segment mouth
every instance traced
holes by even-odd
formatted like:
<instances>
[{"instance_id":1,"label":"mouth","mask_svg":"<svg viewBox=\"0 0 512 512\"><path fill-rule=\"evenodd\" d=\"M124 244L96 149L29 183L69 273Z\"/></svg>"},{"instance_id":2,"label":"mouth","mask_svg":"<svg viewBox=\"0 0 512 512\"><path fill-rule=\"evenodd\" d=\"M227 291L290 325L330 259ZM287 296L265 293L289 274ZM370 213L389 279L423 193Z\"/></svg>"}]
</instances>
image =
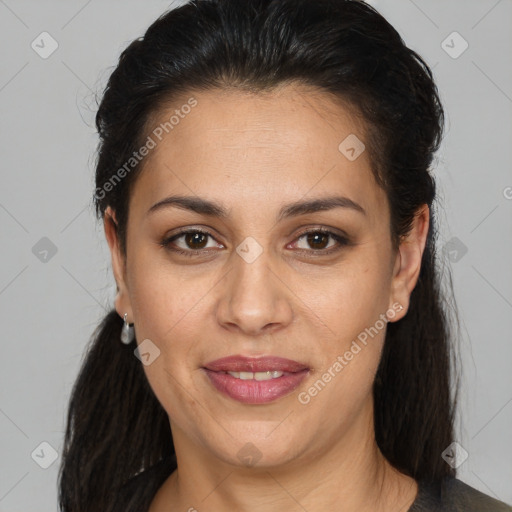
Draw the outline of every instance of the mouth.
<instances>
[{"instance_id":1,"label":"mouth","mask_svg":"<svg viewBox=\"0 0 512 512\"><path fill-rule=\"evenodd\" d=\"M241 356L230 356L207 363L202 369L215 389L224 395L244 404L263 404L272 402L290 393L297 388L309 372L309 368L305 365L293 360L277 357L270 357L252 358Z\"/></svg>"}]
</instances>

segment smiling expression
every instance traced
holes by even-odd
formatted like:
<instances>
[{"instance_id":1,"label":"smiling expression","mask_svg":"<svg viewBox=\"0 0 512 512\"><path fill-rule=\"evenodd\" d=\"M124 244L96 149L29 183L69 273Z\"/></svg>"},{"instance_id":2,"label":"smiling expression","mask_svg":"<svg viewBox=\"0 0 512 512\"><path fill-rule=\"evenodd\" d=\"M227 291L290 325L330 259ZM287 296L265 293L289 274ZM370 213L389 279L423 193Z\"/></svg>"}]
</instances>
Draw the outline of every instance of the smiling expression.
<instances>
[{"instance_id":1,"label":"smiling expression","mask_svg":"<svg viewBox=\"0 0 512 512\"><path fill-rule=\"evenodd\" d=\"M307 459L351 434L358 425L370 428L372 405L372 387L385 336L383 327L367 343L322 389L306 406L296 398L310 387L350 349L352 343L398 301L407 307L407 298L394 281L397 256L391 244L389 207L386 194L375 182L367 150L351 161L338 147L351 134L367 144L362 123L352 112L323 92L303 86L289 85L259 96L230 89L194 92L198 105L161 139L143 163L144 167L133 188L129 206L126 262L113 250L113 266L120 289L115 308L134 323L137 341L150 340L161 353L145 370L150 385L169 416L175 441L197 446L227 462L239 464L238 450L249 442L258 448L263 464L284 464L299 456ZM213 361L232 356L248 358L225 368L206 369ZM263 366L254 366L253 358L281 358L299 363L295 370L274 359L267 360ZM169 118L169 112L161 110L155 118L156 123ZM402 317L406 310L396 313L393 322Z\"/></svg>"}]
</instances>

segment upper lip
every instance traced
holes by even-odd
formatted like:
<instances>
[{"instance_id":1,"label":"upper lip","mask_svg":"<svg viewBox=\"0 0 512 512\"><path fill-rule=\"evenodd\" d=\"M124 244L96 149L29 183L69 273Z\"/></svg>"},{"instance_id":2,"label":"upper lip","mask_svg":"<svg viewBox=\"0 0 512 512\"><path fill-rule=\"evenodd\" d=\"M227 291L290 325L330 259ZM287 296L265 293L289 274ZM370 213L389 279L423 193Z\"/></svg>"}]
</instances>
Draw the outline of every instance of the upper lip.
<instances>
[{"instance_id":1,"label":"upper lip","mask_svg":"<svg viewBox=\"0 0 512 512\"><path fill-rule=\"evenodd\" d=\"M239 372L260 372L269 371L298 372L309 368L302 363L289 359L273 356L266 356L257 358L238 355L232 355L212 361L204 365L204 368L212 371Z\"/></svg>"}]
</instances>

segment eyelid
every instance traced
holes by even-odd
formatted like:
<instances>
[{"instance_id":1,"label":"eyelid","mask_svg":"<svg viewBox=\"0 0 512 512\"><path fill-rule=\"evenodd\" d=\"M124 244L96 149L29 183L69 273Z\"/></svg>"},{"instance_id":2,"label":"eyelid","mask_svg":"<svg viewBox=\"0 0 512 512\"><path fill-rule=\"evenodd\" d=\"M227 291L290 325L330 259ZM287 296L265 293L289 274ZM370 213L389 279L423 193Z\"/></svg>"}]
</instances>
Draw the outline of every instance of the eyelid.
<instances>
[{"instance_id":1,"label":"eyelid","mask_svg":"<svg viewBox=\"0 0 512 512\"><path fill-rule=\"evenodd\" d=\"M203 228L188 227L186 228L181 228L178 232L164 238L160 243L160 245L169 250L179 253L184 254L188 254L192 255L206 252L210 252L211 248L209 249L196 249L198 250L190 249L172 248L171 243L175 240L187 234L200 233L214 240L221 245L224 245L218 242L211 232Z\"/></svg>"},{"instance_id":2,"label":"eyelid","mask_svg":"<svg viewBox=\"0 0 512 512\"><path fill-rule=\"evenodd\" d=\"M344 247L352 244L351 238L341 230L321 226L316 227L312 226L299 232L291 243L296 243L297 241L311 233L322 233L328 235L336 241L338 245L327 249L297 249L297 251L315 256L329 255L340 250ZM189 256L205 254L211 252L211 248L207 249L190 249L172 248L170 243L182 236L191 233L201 233L211 238L221 245L216 239L211 232L203 228L187 227L180 230L176 233L164 238L160 243L161 246L173 252Z\"/></svg>"},{"instance_id":3,"label":"eyelid","mask_svg":"<svg viewBox=\"0 0 512 512\"><path fill-rule=\"evenodd\" d=\"M331 229L323 227L319 227L315 228L313 227L300 232L295 238L294 243L304 237L311 233L321 233L329 236L337 242L338 246L331 247L327 249L321 249L317 250L311 249L298 249L299 251L313 254L317 254L318 256L330 254L339 250L342 246L346 246L351 243L350 239L348 235L342 232L334 231Z\"/></svg>"}]
</instances>

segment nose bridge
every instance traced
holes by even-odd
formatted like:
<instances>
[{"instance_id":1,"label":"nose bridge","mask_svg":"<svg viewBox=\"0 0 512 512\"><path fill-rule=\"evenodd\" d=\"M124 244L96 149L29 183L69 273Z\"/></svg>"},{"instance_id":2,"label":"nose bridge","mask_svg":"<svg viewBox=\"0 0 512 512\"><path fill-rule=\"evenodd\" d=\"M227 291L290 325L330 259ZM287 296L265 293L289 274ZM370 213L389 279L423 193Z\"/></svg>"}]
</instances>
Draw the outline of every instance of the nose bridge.
<instances>
[{"instance_id":1,"label":"nose bridge","mask_svg":"<svg viewBox=\"0 0 512 512\"><path fill-rule=\"evenodd\" d=\"M249 237L241 242L231 256L232 271L228 275L227 285L223 294L218 314L219 321L225 325L236 325L243 331L254 334L265 328L268 329L271 323L275 328L279 324L286 324L292 319L292 309L285 291L286 287L280 282L272 268L271 253L253 238Z\"/></svg>"}]
</instances>

